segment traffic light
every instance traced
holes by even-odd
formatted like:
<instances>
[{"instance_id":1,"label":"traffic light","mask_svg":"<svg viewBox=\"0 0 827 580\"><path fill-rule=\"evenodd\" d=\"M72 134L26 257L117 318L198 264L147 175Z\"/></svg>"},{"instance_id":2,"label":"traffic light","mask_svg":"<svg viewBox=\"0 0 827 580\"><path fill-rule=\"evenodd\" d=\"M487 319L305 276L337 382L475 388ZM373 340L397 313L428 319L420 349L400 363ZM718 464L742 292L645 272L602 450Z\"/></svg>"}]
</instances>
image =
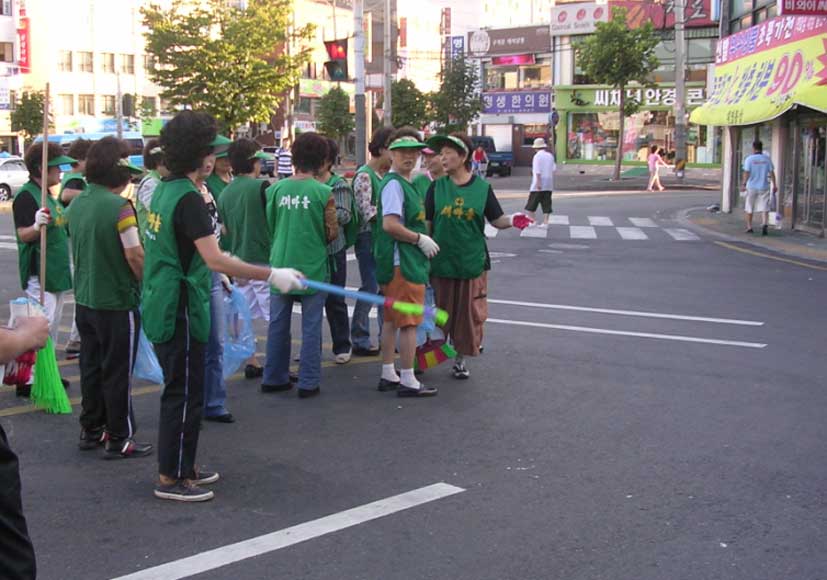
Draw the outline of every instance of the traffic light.
<instances>
[{"instance_id":1,"label":"traffic light","mask_svg":"<svg viewBox=\"0 0 827 580\"><path fill-rule=\"evenodd\" d=\"M347 60L347 51L348 39L336 39L338 40L324 41L325 47L330 60Z\"/></svg>"},{"instance_id":2,"label":"traffic light","mask_svg":"<svg viewBox=\"0 0 827 580\"><path fill-rule=\"evenodd\" d=\"M333 81L349 81L347 59L348 40L346 38L324 42L329 59L324 65L329 78Z\"/></svg>"},{"instance_id":3,"label":"traffic light","mask_svg":"<svg viewBox=\"0 0 827 580\"><path fill-rule=\"evenodd\" d=\"M340 82L349 80L347 62L346 60L332 60L325 62L324 65L330 80Z\"/></svg>"}]
</instances>

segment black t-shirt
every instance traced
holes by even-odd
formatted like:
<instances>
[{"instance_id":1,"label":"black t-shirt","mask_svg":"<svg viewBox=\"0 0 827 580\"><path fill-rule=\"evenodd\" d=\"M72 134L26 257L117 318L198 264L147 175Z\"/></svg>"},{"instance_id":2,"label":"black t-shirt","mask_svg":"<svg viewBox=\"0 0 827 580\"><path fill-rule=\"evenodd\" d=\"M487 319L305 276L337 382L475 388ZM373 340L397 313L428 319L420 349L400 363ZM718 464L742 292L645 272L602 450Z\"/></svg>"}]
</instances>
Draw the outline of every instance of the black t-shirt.
<instances>
[{"instance_id":1,"label":"black t-shirt","mask_svg":"<svg viewBox=\"0 0 827 580\"><path fill-rule=\"evenodd\" d=\"M187 272L196 251L194 242L201 238L214 235L213 222L201 194L194 190L182 197L176 208L173 219L179 256L183 270Z\"/></svg>"},{"instance_id":2,"label":"black t-shirt","mask_svg":"<svg viewBox=\"0 0 827 580\"><path fill-rule=\"evenodd\" d=\"M14 198L12 207L15 229L29 227L33 225L35 221L35 215L39 208L38 204L32 195L24 193L18 195ZM34 276L38 275L34 254L32 254L32 259L29 265L29 275Z\"/></svg>"},{"instance_id":3,"label":"black t-shirt","mask_svg":"<svg viewBox=\"0 0 827 580\"><path fill-rule=\"evenodd\" d=\"M72 200L66 201L63 200L63 191L68 189L73 190L82 191L86 188L86 184L83 179L77 178L73 178L66 182L65 186L62 189L59 199L60 203L65 207L69 206Z\"/></svg>"}]
</instances>

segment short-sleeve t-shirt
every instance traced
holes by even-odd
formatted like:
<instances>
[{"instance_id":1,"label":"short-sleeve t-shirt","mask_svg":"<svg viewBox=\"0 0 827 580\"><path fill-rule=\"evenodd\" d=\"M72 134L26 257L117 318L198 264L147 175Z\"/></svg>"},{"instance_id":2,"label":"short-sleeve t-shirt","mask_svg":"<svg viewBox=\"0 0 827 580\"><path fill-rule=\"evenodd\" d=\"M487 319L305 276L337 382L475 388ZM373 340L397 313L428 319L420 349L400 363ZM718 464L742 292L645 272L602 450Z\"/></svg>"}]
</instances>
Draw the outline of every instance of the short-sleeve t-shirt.
<instances>
[{"instance_id":1,"label":"short-sleeve t-shirt","mask_svg":"<svg viewBox=\"0 0 827 580\"><path fill-rule=\"evenodd\" d=\"M773 164L769 156L763 153L749 155L745 160L743 166L743 170L750 173L747 183L748 190L756 190L763 191L769 189L769 174L774 171Z\"/></svg>"},{"instance_id":2,"label":"short-sleeve t-shirt","mask_svg":"<svg viewBox=\"0 0 827 580\"><path fill-rule=\"evenodd\" d=\"M17 195L14 199L12 207L14 224L15 229L23 228L32 226L35 221L35 215L39 208L37 201L30 195ZM29 277L38 275L35 256L33 252L31 261L29 265Z\"/></svg>"},{"instance_id":3,"label":"short-sleeve t-shirt","mask_svg":"<svg viewBox=\"0 0 827 580\"><path fill-rule=\"evenodd\" d=\"M404 204L404 192L399 182L395 180L390 180L384 187L381 192L381 199L383 216L395 215L399 217L403 225L405 221ZM399 259L398 245L394 241L394 266L398 266L400 262Z\"/></svg>"}]
</instances>

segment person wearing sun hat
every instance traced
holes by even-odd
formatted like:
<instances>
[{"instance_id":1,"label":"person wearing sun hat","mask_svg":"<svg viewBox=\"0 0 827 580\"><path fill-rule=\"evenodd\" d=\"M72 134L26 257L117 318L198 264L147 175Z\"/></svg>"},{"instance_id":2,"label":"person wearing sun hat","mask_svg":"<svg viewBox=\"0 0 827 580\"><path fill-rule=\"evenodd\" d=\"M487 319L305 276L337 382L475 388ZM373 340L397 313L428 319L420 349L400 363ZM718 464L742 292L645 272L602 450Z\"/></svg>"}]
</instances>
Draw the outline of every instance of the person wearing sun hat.
<instances>
[{"instance_id":1,"label":"person wearing sun hat","mask_svg":"<svg viewBox=\"0 0 827 580\"><path fill-rule=\"evenodd\" d=\"M144 171L128 162L128 145L115 137L105 137L91 147L87 156L87 186L72 202L66 213L75 272L76 319L81 338L80 364L82 400L80 450L94 450L103 444L105 459L140 457L151 454L152 446L134 441L136 425L131 402L132 372L137 351L140 325L140 284L143 274L144 254L138 229L136 212L131 202L121 196L134 175L141 175Z\"/></svg>"},{"instance_id":2,"label":"person wearing sun hat","mask_svg":"<svg viewBox=\"0 0 827 580\"><path fill-rule=\"evenodd\" d=\"M425 147L415 129L407 127L397 130L392 136L388 147L392 158L391 170L382 180L377 208L377 214L381 220L374 243L378 281L384 295L397 300L423 305L429 276L429 262L441 249L427 234L423 199L410 180L421 150ZM385 307L382 335L382 371L378 388L381 392L395 390L400 397L420 397L437 395L438 389L421 384L415 377L413 367L416 345L416 328L422 321L422 316L406 315ZM399 335L400 374L396 372L394 364L397 330Z\"/></svg>"},{"instance_id":3,"label":"person wearing sun hat","mask_svg":"<svg viewBox=\"0 0 827 580\"><path fill-rule=\"evenodd\" d=\"M218 135L215 140L214 150L215 154L215 160L212 173L205 180L207 187L217 203L224 190L232 180L231 165L228 156L229 147L234 141L222 135Z\"/></svg>"},{"instance_id":4,"label":"person wearing sun hat","mask_svg":"<svg viewBox=\"0 0 827 580\"><path fill-rule=\"evenodd\" d=\"M414 186L421 194L424 198L432 182L445 174L440 153L428 147L421 150L422 158L421 164L425 171L420 173L413 178L412 182Z\"/></svg>"},{"instance_id":5,"label":"person wearing sun hat","mask_svg":"<svg viewBox=\"0 0 827 580\"><path fill-rule=\"evenodd\" d=\"M431 137L427 144L434 150L440 152L447 175L434 181L427 191L425 202L426 219L435 241L443 250L431 260L431 280L437 305L449 313L448 323L442 328L458 353L452 371L455 379L468 379L470 374L465 364L465 357L479 355L483 337L483 325L487 317L487 271L491 268L484 230L486 219L494 228L525 227L532 220L521 214L505 215L489 183L484 179L472 173L471 142L467 135L456 133Z\"/></svg>"}]
</instances>

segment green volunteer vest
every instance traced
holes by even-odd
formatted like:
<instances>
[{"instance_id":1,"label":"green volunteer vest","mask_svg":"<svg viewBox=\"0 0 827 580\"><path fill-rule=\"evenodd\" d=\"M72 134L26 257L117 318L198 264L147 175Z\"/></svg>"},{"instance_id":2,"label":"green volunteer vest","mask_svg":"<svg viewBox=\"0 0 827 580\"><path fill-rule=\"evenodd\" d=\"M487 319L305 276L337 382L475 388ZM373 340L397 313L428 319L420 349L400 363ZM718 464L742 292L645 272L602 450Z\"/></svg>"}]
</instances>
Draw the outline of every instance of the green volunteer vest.
<instances>
[{"instance_id":1,"label":"green volunteer vest","mask_svg":"<svg viewBox=\"0 0 827 580\"><path fill-rule=\"evenodd\" d=\"M431 260L431 274L438 277L458 279L473 279L479 277L484 272L486 257L486 243L484 233L484 212L490 184L476 176L470 184L464 187L457 186L447 175L434 181L434 203L433 236L441 251Z\"/></svg>"},{"instance_id":2,"label":"green volunteer vest","mask_svg":"<svg viewBox=\"0 0 827 580\"><path fill-rule=\"evenodd\" d=\"M364 165L355 172L354 178L361 173L367 173L371 182L371 204L378 207L377 202L380 195L382 180L374 170L368 165ZM372 226L372 231L375 238L377 230L381 230L381 214L377 213L376 218Z\"/></svg>"},{"instance_id":3,"label":"green volunteer vest","mask_svg":"<svg viewBox=\"0 0 827 580\"><path fill-rule=\"evenodd\" d=\"M160 182L162 179L159 173L155 170L150 170L147 175L143 178L138 186L135 190L136 194L136 211L139 230L142 240L147 227L147 218L149 210L137 197L137 192L146 180L154 179Z\"/></svg>"},{"instance_id":4,"label":"green volunteer vest","mask_svg":"<svg viewBox=\"0 0 827 580\"><path fill-rule=\"evenodd\" d=\"M394 245L398 245L399 255L399 265L404 279L415 284L427 284L429 276L429 260L415 244L396 241L381 227L383 212L380 194L377 205L377 222L381 226L375 229L374 240L374 254L377 266L376 274L379 284L387 284L392 281L394 269ZM398 181L402 187L404 194L403 210L405 215L404 226L414 232L427 235L425 216L424 201L412 184L396 173L388 173L383 180L380 187L380 192L389 181Z\"/></svg>"},{"instance_id":5,"label":"green volunteer vest","mask_svg":"<svg viewBox=\"0 0 827 580\"><path fill-rule=\"evenodd\" d=\"M218 210L226 230L222 237L222 241L226 241L226 250L244 261L255 264L268 264L271 250L271 237L261 199L261 189L264 181L241 175L236 177L224 190L218 204Z\"/></svg>"},{"instance_id":6,"label":"green volunteer vest","mask_svg":"<svg viewBox=\"0 0 827 580\"><path fill-rule=\"evenodd\" d=\"M85 190L73 200L66 214L72 247L74 265L75 303L97 310L126 311L136 309L139 303L140 287L131 270L124 254L117 228L118 217L122 209L129 201L98 184L89 184Z\"/></svg>"},{"instance_id":7,"label":"green volunteer vest","mask_svg":"<svg viewBox=\"0 0 827 580\"><path fill-rule=\"evenodd\" d=\"M171 340L174 334L182 284L187 292L190 333L196 341L207 343L210 325L210 312L209 305L211 285L211 275L199 253L195 251L188 270L184 272L178 253L174 223L174 213L179 202L188 193L197 192L196 187L189 179L183 178L170 181L162 181L154 192L147 220L148 227L145 236L145 258L142 299L143 328L152 343L163 343Z\"/></svg>"},{"instance_id":8,"label":"green volunteer vest","mask_svg":"<svg viewBox=\"0 0 827 580\"><path fill-rule=\"evenodd\" d=\"M351 195L351 205L350 209L351 217L350 221L344 226L345 244L345 249L352 247L355 243L361 226L361 222L355 198L355 195ZM330 179L325 183L332 189L337 183L345 181L341 176L332 173Z\"/></svg>"},{"instance_id":9,"label":"green volunteer vest","mask_svg":"<svg viewBox=\"0 0 827 580\"><path fill-rule=\"evenodd\" d=\"M72 288L72 279L69 256L69 246L66 228L66 219L63 206L54 199L51 195L47 195L47 205L52 217L52 222L47 226L46 271L45 291L54 293L66 291ZM30 243L23 243L15 231L18 246L19 270L21 286L24 291L27 287L30 274L30 265L34 264L35 272L39 272L40 262L40 240ZM16 196L31 195L40 209L41 189L36 183L29 181L22 187Z\"/></svg>"},{"instance_id":10,"label":"green volunteer vest","mask_svg":"<svg viewBox=\"0 0 827 580\"><path fill-rule=\"evenodd\" d=\"M222 179L217 175L217 174L213 173L205 180L208 189L213 196L217 202L224 190L229 184Z\"/></svg>"},{"instance_id":11,"label":"green volunteer vest","mask_svg":"<svg viewBox=\"0 0 827 580\"><path fill-rule=\"evenodd\" d=\"M431 178L426 174L419 174L411 181L414 187L421 195L424 199L430 186L432 182Z\"/></svg>"},{"instance_id":12,"label":"green volunteer vest","mask_svg":"<svg viewBox=\"0 0 827 580\"><path fill-rule=\"evenodd\" d=\"M277 182L267 190L267 217L269 229L273 239L269 263L274 268L288 267L298 269L309 279L325 282L329 282L330 274L324 218L324 210L331 196L330 187L312 179L297 179L289 178ZM309 289L290 292L294 295L314 294L314 290ZM272 294L279 294L279 290L271 289Z\"/></svg>"}]
</instances>

